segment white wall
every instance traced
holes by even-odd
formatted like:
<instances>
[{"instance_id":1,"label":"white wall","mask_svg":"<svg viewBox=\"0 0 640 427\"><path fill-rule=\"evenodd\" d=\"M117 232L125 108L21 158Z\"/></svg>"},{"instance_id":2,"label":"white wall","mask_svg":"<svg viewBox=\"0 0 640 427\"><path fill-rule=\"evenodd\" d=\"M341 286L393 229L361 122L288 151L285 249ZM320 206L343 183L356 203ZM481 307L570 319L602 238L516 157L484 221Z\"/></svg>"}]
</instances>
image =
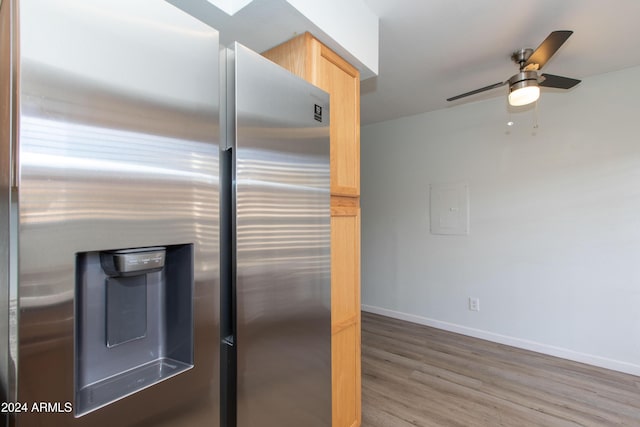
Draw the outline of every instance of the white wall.
<instances>
[{"instance_id":1,"label":"white wall","mask_svg":"<svg viewBox=\"0 0 640 427\"><path fill-rule=\"evenodd\" d=\"M539 129L533 130L534 110L508 114L504 97L362 127L362 309L640 375L640 106L640 68L634 68L586 79L571 92L544 90L538 105ZM470 200L470 234L466 236L440 236L429 234L429 183L469 182ZM468 296L479 297L481 312L468 311ZM510 117L516 124L512 127L505 126Z\"/></svg>"}]
</instances>

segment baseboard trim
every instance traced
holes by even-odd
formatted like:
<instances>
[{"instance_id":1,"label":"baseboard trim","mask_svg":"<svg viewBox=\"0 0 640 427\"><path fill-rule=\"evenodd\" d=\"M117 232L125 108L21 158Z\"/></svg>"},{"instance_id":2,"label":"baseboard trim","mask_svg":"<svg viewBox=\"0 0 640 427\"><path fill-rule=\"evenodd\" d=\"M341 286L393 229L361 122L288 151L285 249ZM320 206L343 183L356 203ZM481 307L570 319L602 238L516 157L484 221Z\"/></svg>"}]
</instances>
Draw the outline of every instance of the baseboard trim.
<instances>
[{"instance_id":1,"label":"baseboard trim","mask_svg":"<svg viewBox=\"0 0 640 427\"><path fill-rule=\"evenodd\" d=\"M362 311L385 316L397 319L432 327L481 339L553 356L633 375L640 376L640 365L638 365L594 355L578 352L568 349L503 335L491 332L411 314L363 304L361 307Z\"/></svg>"}]
</instances>

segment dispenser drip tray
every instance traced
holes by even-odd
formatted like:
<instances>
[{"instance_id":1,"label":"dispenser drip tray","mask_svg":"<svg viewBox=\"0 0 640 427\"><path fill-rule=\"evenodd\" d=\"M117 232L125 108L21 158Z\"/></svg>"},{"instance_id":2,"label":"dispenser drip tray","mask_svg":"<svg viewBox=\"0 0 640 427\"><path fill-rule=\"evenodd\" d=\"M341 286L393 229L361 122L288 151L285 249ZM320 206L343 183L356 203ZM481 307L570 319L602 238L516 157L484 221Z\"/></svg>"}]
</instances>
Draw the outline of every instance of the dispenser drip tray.
<instances>
[{"instance_id":1,"label":"dispenser drip tray","mask_svg":"<svg viewBox=\"0 0 640 427\"><path fill-rule=\"evenodd\" d=\"M97 409L105 405L114 401L125 397L143 389L152 386L158 382L171 377L192 367L193 365L172 359L168 358L161 358L153 361L130 370L87 386L80 390L78 394L78 403L80 407L84 408L86 412Z\"/></svg>"}]
</instances>

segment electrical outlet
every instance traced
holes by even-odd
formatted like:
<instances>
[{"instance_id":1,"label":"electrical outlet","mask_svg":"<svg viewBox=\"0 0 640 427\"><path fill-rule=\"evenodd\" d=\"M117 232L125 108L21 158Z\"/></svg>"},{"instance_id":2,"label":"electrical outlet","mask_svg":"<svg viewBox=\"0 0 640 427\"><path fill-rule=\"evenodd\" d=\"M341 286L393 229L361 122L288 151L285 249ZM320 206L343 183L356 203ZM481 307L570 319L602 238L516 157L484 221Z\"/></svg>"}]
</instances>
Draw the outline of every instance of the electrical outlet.
<instances>
[{"instance_id":1,"label":"electrical outlet","mask_svg":"<svg viewBox=\"0 0 640 427\"><path fill-rule=\"evenodd\" d=\"M474 311L479 312L480 310L480 305L479 298L469 297L468 301L469 309L470 311Z\"/></svg>"}]
</instances>

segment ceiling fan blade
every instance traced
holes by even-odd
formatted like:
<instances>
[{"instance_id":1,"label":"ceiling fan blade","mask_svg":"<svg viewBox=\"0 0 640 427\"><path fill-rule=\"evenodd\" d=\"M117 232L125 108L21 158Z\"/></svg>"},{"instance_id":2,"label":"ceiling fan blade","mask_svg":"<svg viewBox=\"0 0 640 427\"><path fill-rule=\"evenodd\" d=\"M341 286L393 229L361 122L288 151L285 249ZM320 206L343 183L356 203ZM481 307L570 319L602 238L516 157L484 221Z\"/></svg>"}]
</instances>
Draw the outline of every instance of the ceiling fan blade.
<instances>
[{"instance_id":1,"label":"ceiling fan blade","mask_svg":"<svg viewBox=\"0 0 640 427\"><path fill-rule=\"evenodd\" d=\"M500 82L478 89L458 95L447 99L447 101L452 101L465 97L486 91L505 85L508 82Z\"/></svg>"},{"instance_id":2,"label":"ceiling fan blade","mask_svg":"<svg viewBox=\"0 0 640 427\"><path fill-rule=\"evenodd\" d=\"M543 74L540 76L544 79L539 83L539 86L556 88L565 89L569 89L581 82L581 80L560 76L548 74Z\"/></svg>"},{"instance_id":3,"label":"ceiling fan blade","mask_svg":"<svg viewBox=\"0 0 640 427\"><path fill-rule=\"evenodd\" d=\"M537 70L541 69L546 63L566 41L574 31L553 31L536 49L527 60L524 65L524 68L533 64L537 64Z\"/></svg>"}]
</instances>

